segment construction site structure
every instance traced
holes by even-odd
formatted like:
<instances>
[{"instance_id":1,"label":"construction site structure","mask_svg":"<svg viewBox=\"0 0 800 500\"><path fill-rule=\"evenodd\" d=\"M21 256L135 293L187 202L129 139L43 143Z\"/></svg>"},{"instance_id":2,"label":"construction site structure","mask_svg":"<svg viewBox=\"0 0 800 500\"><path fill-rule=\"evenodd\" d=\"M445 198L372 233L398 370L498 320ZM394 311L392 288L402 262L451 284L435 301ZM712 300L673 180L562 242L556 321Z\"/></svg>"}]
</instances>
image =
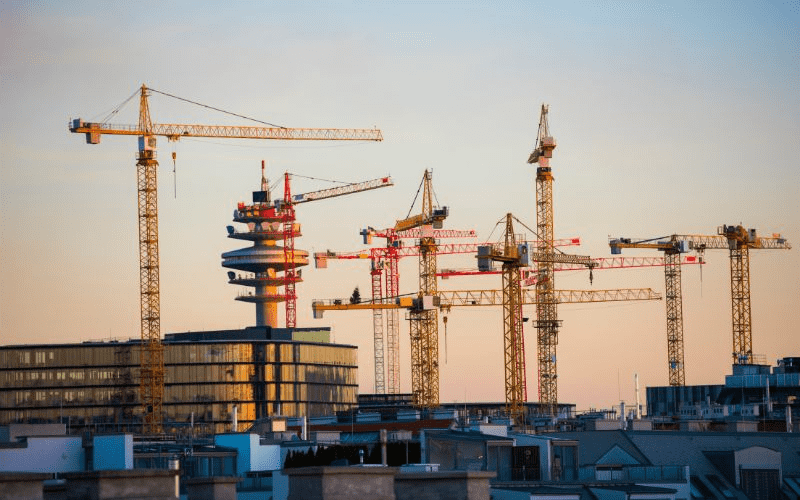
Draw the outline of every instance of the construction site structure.
<instances>
[{"instance_id":1,"label":"construction site structure","mask_svg":"<svg viewBox=\"0 0 800 500\"><path fill-rule=\"evenodd\" d=\"M513 420L520 421L523 415L524 404L527 400L527 387L522 305L521 268L532 265L535 259L542 258L575 264L582 263L589 265L592 260L588 257L551 253L540 255L533 251L531 245L524 242L524 237L518 239L514 232L513 221L515 217L509 212L505 218L505 228L502 246L489 245L479 247L477 254L479 270L489 271L495 261L501 263L503 302L504 334L505 395L508 414Z\"/></svg>"},{"instance_id":2,"label":"construction site structure","mask_svg":"<svg viewBox=\"0 0 800 500\"><path fill-rule=\"evenodd\" d=\"M689 242L680 240L662 241L656 242L652 240L626 243L622 243L626 239L614 239L610 241L612 254L619 254L623 248L648 248L661 250L664 254L666 321L667 339L667 354L669 385L674 386L685 386L685 379L684 333L683 322L681 272L681 256L689 251Z\"/></svg>"},{"instance_id":3,"label":"construction site structure","mask_svg":"<svg viewBox=\"0 0 800 500\"><path fill-rule=\"evenodd\" d=\"M284 173L284 198L272 201L262 160L261 190L253 192L252 204L239 203L234 213L233 222L247 224L247 231L236 231L234 226L227 226L228 238L252 241L253 246L222 253L222 267L244 271L244 275L232 271L228 272L229 283L254 288L253 292L238 295L235 300L256 304L256 326L278 327L278 303L286 303L286 327L296 327L296 320L293 315L297 296L293 289L295 284L302 281L302 272L296 268L309 265L308 252L294 247L294 238L301 236L301 225L295 221L294 211L288 210L298 204L375 189L393 186L390 176L298 195L291 195L290 174ZM281 246L278 242L290 242ZM283 293L278 291L283 286Z\"/></svg>"},{"instance_id":4,"label":"construction site structure","mask_svg":"<svg viewBox=\"0 0 800 500\"><path fill-rule=\"evenodd\" d=\"M380 230L369 227L360 232L364 240L364 244L371 244L374 236L387 239L385 246L353 252L318 252L314 254L315 268L327 268L328 260L370 259L372 303L381 302L385 296L394 297L399 294L399 259L410 256L419 257L419 246L403 246L403 239L418 239L421 235L420 228L397 232L392 228ZM377 394L396 394L400 392L399 315L398 310L373 309L373 346L374 354L375 390ZM457 230L431 229L434 238L473 238L477 235L474 230ZM476 246L468 244L439 245L437 253L473 253ZM386 363L384 363L384 350L386 354Z\"/></svg>"},{"instance_id":5,"label":"construction site structure","mask_svg":"<svg viewBox=\"0 0 800 500\"><path fill-rule=\"evenodd\" d=\"M419 294L395 297L379 302L364 302L354 303L346 299L313 300L312 305L314 318L322 318L325 311L360 310L383 310L390 311L402 309L408 310L412 328L415 313L441 310L447 313L454 307L504 306L504 324L511 323L515 329L511 335L504 333L504 350L506 397L507 412L518 423L524 412L524 404L527 400L525 390L525 369L524 336L522 328L521 306L537 304L538 296L535 290L522 289L513 285L502 290L438 290L436 296ZM557 290L553 292L553 299L559 303L589 303L627 301L660 300L661 296L648 288L638 289L595 290ZM547 407L546 414L550 415L552 410ZM510 299L509 294L514 294L514 298ZM511 255L514 251L509 251L507 255Z\"/></svg>"},{"instance_id":6,"label":"construction site structure","mask_svg":"<svg viewBox=\"0 0 800 500\"><path fill-rule=\"evenodd\" d=\"M556 353L560 323L557 313L557 303L554 296L554 264L552 260L545 259L537 262L536 271L538 278L536 286L537 298L535 327L537 332L539 398L540 402L551 414L555 414L558 400L557 381L557 362ZM556 146L556 140L550 135L548 118L549 106L542 104L535 148L528 158L528 164L537 164L536 177L536 232L539 239L538 252L544 254L554 254L552 242L554 237L552 188L553 176L549 162Z\"/></svg>"},{"instance_id":7,"label":"construction site structure","mask_svg":"<svg viewBox=\"0 0 800 500\"><path fill-rule=\"evenodd\" d=\"M312 309L316 318L322 318L325 311L384 309L409 309L436 308L447 311L454 307L470 307L499 306L503 304L503 291L495 289L476 289L472 290L438 290L438 300L434 300L432 296L404 295L382 303L374 303L367 301L353 303L346 299L313 299ZM628 288L624 289L589 290L557 290L553 293L558 303L566 304L662 300L662 295L649 288ZM536 290L521 289L521 304L526 305L535 305L537 298Z\"/></svg>"},{"instance_id":8,"label":"construction site structure","mask_svg":"<svg viewBox=\"0 0 800 500\"><path fill-rule=\"evenodd\" d=\"M422 408L433 408L439 405L439 363L438 312L433 306L409 310L410 328L411 370L413 405ZM448 208L435 206L433 202L432 172L425 170L421 183L422 196L420 213L397 221L394 227L395 232L419 228L421 232L418 244L420 248L419 265L419 288L421 296L435 299L437 292L436 264L437 242L430 229L441 229L448 214Z\"/></svg>"},{"instance_id":9,"label":"construction site structure","mask_svg":"<svg viewBox=\"0 0 800 500\"><path fill-rule=\"evenodd\" d=\"M791 249L789 242L778 234L774 234L770 237L760 237L755 229L746 229L740 225L723 225L718 228L717 235L673 235L659 238L640 240L633 240L629 238L612 238L609 242L613 254L619 254L623 248L648 248L662 251L671 265L665 267L668 353L668 361L670 385L685 385L681 271L681 266L676 262L680 255L693 250L699 252L701 257L706 249L729 249L731 282L733 357L733 364L753 364L752 329L750 299L750 282L749 249Z\"/></svg>"},{"instance_id":10,"label":"construction site structure","mask_svg":"<svg viewBox=\"0 0 800 500\"><path fill-rule=\"evenodd\" d=\"M270 127L251 127L187 124L158 124L152 122L149 107L149 97L152 90L143 84L139 92L139 117L137 125L117 125L105 123L86 122L79 118L69 121L69 132L85 134L87 144L99 144L103 135L130 135L138 137L137 178L139 237L140 302L141 317L140 324L142 346L140 372L140 396L143 414L143 433L159 433L162 429L162 406L164 386L164 365L160 323L160 288L158 234L157 185L157 170L156 137L161 136L173 141L185 137L296 140L325 140L382 141L382 133L376 129L341 129Z\"/></svg>"},{"instance_id":11,"label":"construction site structure","mask_svg":"<svg viewBox=\"0 0 800 500\"><path fill-rule=\"evenodd\" d=\"M558 336L561 322L558 318L558 301L555 295L554 273L558 260L554 259L555 249L553 245L554 237L554 219L552 186L554 180L550 163L557 142L550 133L548 116L549 106L542 103L535 147L527 159L529 164L536 164L536 232L539 239L536 252L540 257L536 258L535 280L536 302L536 319L533 323L537 333L539 389L539 398L541 406L547 409L550 415L555 415L558 408L557 352Z\"/></svg>"}]
</instances>

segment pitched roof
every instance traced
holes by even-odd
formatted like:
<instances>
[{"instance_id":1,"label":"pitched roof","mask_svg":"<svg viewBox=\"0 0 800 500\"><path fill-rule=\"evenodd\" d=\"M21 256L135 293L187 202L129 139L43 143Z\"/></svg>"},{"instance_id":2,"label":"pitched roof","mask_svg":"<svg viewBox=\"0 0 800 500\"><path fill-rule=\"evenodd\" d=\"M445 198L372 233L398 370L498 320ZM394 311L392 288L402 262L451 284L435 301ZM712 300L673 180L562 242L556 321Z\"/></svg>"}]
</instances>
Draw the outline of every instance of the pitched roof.
<instances>
[{"instance_id":1,"label":"pitched roof","mask_svg":"<svg viewBox=\"0 0 800 500\"><path fill-rule=\"evenodd\" d=\"M544 434L551 437L576 440L580 441L578 462L580 466L597 464L601 459L616 447L628 455L641 465L652 465L648 459L629 438L627 432L616 430L614 431L579 431Z\"/></svg>"}]
</instances>

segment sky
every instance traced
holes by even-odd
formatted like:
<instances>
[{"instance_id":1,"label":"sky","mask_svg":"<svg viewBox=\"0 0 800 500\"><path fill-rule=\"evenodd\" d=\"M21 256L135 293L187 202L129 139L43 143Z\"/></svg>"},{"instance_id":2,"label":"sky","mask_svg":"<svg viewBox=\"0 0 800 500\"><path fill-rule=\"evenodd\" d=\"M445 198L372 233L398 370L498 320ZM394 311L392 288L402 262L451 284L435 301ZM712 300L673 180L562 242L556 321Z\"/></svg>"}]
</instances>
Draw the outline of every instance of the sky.
<instances>
[{"instance_id":1,"label":"sky","mask_svg":"<svg viewBox=\"0 0 800 500\"><path fill-rule=\"evenodd\" d=\"M365 226L386 227L420 208L411 206L425 168L432 170L437 203L450 209L445 228L476 230L480 240L499 238L496 223L509 213L535 228L535 170L525 162L535 143L541 103L550 104L549 127L558 144L552 161L555 235L582 239L570 253L609 257L608 237L652 238L672 234L716 234L718 225L740 223L763 234L780 233L796 247L789 251L751 251L751 291L754 352L769 360L800 355L800 8L798 0L724 1L285 2L267 1L191 2L1 1L0 5L0 340L4 344L47 343L139 337L135 146L133 137L106 136L92 147L66 127L71 118L102 121L142 85L234 113L287 127L381 128L381 143L291 142L188 138L175 143L159 141L159 218L162 328L164 333L245 327L255 323L253 306L233 300L239 290L228 283L219 255L244 244L225 237L235 206L259 186L261 160L272 183L286 170L295 174L293 190L300 193L332 186L324 180L355 182L391 174L395 187L301 205L297 211L303 234L295 246L311 251L363 249L358 232ZM576 404L579 411L635 402L634 373L642 388L668 384L664 301L561 305L558 353L559 400ZM441 402L504 400L502 310L489 307L454 309L440 328ZM731 369L730 277L727 251L708 251L705 265L683 270L683 308L687 384L720 384ZM367 262L339 261L324 269L305 268L298 290L298 327L332 326L335 342L359 346L359 391L373 392L372 317L368 311L329 313L321 320L311 318L311 299L347 297L357 285L365 297L371 289ZM644 287L664 293L662 268L595 271L592 284L585 272L556 274L557 289L603 289ZM156 94L149 101L153 122L246 125L254 123ZM500 276L443 279L439 289L500 288ZM526 325L528 399L536 401L536 332ZM408 324L401 324L401 390L410 392ZM401 266L401 294L417 290L417 263L406 259ZM111 116L110 123L137 123L136 98ZM474 256L440 256L440 268L473 268ZM629 250L625 256L660 254Z\"/></svg>"}]
</instances>

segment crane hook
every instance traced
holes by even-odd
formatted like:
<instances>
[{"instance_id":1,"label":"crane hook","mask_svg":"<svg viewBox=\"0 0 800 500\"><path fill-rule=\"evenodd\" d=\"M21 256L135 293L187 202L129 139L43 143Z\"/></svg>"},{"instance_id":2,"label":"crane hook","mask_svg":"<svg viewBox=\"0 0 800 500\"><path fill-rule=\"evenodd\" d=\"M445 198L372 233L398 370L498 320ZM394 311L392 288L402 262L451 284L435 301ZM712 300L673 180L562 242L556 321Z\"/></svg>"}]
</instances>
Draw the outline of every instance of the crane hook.
<instances>
[{"instance_id":1,"label":"crane hook","mask_svg":"<svg viewBox=\"0 0 800 500\"><path fill-rule=\"evenodd\" d=\"M176 168L176 159L177 155L175 150L172 153L173 166L173 170L174 192L174 197L177 198L177 189Z\"/></svg>"},{"instance_id":2,"label":"crane hook","mask_svg":"<svg viewBox=\"0 0 800 500\"><path fill-rule=\"evenodd\" d=\"M447 316L443 316L442 321L443 319L444 331L444 337L445 343L444 341L445 355L445 364L447 364L447 326L448 318Z\"/></svg>"}]
</instances>

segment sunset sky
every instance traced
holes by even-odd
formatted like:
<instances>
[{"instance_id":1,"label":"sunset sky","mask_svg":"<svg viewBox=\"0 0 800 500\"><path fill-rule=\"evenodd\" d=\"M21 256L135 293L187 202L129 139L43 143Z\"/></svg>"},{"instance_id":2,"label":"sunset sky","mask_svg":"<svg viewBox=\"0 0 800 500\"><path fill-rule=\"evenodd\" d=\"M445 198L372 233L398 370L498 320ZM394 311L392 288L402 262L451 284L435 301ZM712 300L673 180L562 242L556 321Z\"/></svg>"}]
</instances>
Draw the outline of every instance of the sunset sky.
<instances>
[{"instance_id":1,"label":"sunset sky","mask_svg":"<svg viewBox=\"0 0 800 500\"><path fill-rule=\"evenodd\" d=\"M550 129L558 144L553 157L555 236L582 238L569 253L609 257L608 236L648 238L674 234L715 234L721 224L742 224L767 235L782 233L795 249L751 252L751 289L754 351L769 360L800 355L800 7L797 0L743 1L640 2L636 1L496 2L419 1L287 2L260 1L194 2L3 1L0 11L0 343L63 343L139 336L135 138L106 136L95 147L68 131L68 119L103 120L143 84L161 91L284 127L380 128L385 139L382 143L292 142L214 139L159 140L159 200L162 332L246 327L255 323L254 306L233 300L239 290L228 283L219 255L246 244L225 237L235 206L259 186L261 160L272 183L285 171L295 173L294 192L322 189L331 184L299 176L354 182L391 174L395 187L302 205L296 210L304 233L295 245L309 251L361 249L360 228L390 226L408 214L424 170L431 168L437 201L451 209L445 228L477 230L480 240L500 237L495 225L508 212L535 228L535 169L525 162L534 145L541 103L550 104ZM641 387L667 384L664 301L560 306L562 325L558 350L559 399L584 410L634 402L633 376L638 372ZM732 359L730 280L727 251L708 251L705 265L684 268L683 293L687 384L721 384ZM446 332L440 324L441 402L504 400L501 308L466 308L450 312ZM328 312L323 320L312 319L311 299L349 296L355 286L369 296L368 262L342 261L323 269L305 268L298 289L298 326L332 326L335 342L358 345L360 391L373 391L372 320L370 312ZM662 268L596 271L591 285L586 272L555 274L558 289L665 288ZM156 94L150 100L154 123L256 124ZM528 400L536 401L536 331L526 330ZM446 279L439 289L500 288L500 276ZM410 393L408 324L401 324L402 390ZM409 259L401 267L401 294L417 290L417 264ZM474 256L441 256L439 268L474 268ZM111 123L137 123L136 98L111 117ZM628 250L623 255L658 256L656 252Z\"/></svg>"}]
</instances>

